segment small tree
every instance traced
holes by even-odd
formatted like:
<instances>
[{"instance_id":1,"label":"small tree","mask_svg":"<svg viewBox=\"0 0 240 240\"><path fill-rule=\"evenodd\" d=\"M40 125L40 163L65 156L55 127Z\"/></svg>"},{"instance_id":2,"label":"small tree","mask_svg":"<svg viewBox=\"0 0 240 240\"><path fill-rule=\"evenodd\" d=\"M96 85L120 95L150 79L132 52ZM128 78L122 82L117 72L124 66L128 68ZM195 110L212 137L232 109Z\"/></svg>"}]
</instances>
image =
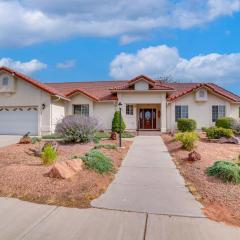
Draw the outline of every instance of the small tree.
<instances>
[{"instance_id":1,"label":"small tree","mask_svg":"<svg viewBox=\"0 0 240 240\"><path fill-rule=\"evenodd\" d=\"M120 128L120 111L116 111L113 118L112 123L112 131L115 132L120 133L120 131L123 133L126 127L125 123L124 122L123 118L121 118L121 131Z\"/></svg>"}]
</instances>

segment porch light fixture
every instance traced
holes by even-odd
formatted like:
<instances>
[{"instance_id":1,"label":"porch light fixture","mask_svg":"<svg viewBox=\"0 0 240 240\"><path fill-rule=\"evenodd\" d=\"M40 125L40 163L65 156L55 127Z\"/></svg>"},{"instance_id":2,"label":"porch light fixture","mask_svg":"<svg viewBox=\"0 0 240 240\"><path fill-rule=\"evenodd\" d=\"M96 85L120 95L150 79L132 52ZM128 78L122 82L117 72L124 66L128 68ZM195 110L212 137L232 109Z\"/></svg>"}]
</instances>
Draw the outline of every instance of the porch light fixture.
<instances>
[{"instance_id":1,"label":"porch light fixture","mask_svg":"<svg viewBox=\"0 0 240 240\"><path fill-rule=\"evenodd\" d=\"M42 104L42 109L43 111L46 107L46 105L44 104Z\"/></svg>"},{"instance_id":2,"label":"porch light fixture","mask_svg":"<svg viewBox=\"0 0 240 240\"><path fill-rule=\"evenodd\" d=\"M119 138L119 147L122 147L122 105L123 105L120 101L118 104L120 115L119 113L120 117L119 121L120 125Z\"/></svg>"}]
</instances>

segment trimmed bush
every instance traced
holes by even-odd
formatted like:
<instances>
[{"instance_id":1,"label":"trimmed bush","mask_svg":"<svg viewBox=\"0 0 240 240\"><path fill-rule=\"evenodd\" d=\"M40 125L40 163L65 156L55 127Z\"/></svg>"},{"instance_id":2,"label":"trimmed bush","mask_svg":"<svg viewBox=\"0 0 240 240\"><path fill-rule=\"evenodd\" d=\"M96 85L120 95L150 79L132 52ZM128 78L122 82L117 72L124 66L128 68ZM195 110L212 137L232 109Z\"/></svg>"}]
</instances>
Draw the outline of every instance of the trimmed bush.
<instances>
[{"instance_id":1,"label":"trimmed bush","mask_svg":"<svg viewBox=\"0 0 240 240\"><path fill-rule=\"evenodd\" d=\"M98 149L104 148L107 149L115 149L118 147L114 144L98 144L93 148Z\"/></svg>"},{"instance_id":2,"label":"trimmed bush","mask_svg":"<svg viewBox=\"0 0 240 240\"><path fill-rule=\"evenodd\" d=\"M87 168L91 169L97 172L102 174L105 173L113 172L114 171L114 167L111 159L102 153L97 150L92 150L86 154L82 157L81 158L85 164Z\"/></svg>"},{"instance_id":3,"label":"trimmed bush","mask_svg":"<svg viewBox=\"0 0 240 240\"><path fill-rule=\"evenodd\" d=\"M74 115L70 116L67 116L62 119L62 121L57 124L56 129L56 133L62 136L64 141L68 143L71 142L76 142L74 143L81 142L87 142L93 139L98 127L98 123L96 119L92 117L83 116L79 115Z\"/></svg>"},{"instance_id":4,"label":"trimmed bush","mask_svg":"<svg viewBox=\"0 0 240 240\"><path fill-rule=\"evenodd\" d=\"M120 127L120 111L116 111L113 118L112 123L112 132L115 132L120 133L120 131L123 133L126 127L125 123L124 122L123 118L121 118L121 130Z\"/></svg>"},{"instance_id":5,"label":"trimmed bush","mask_svg":"<svg viewBox=\"0 0 240 240\"><path fill-rule=\"evenodd\" d=\"M217 127L213 127L206 129L206 133L208 138L211 139L221 139L219 138L224 137L229 138L233 136L233 131L230 129L221 128Z\"/></svg>"},{"instance_id":6,"label":"trimmed bush","mask_svg":"<svg viewBox=\"0 0 240 240\"><path fill-rule=\"evenodd\" d=\"M211 166L207 168L206 172L208 176L215 176L219 178L225 182L240 183L240 166L234 163L226 161L217 161Z\"/></svg>"},{"instance_id":7,"label":"trimmed bush","mask_svg":"<svg viewBox=\"0 0 240 240\"><path fill-rule=\"evenodd\" d=\"M56 161L57 155L57 153L53 146L51 144L47 144L44 148L42 153L41 155L41 159L43 164L49 166L47 165L51 165Z\"/></svg>"},{"instance_id":8,"label":"trimmed bush","mask_svg":"<svg viewBox=\"0 0 240 240\"><path fill-rule=\"evenodd\" d=\"M177 123L177 127L179 131L184 132L191 132L195 130L196 130L196 121L192 119L182 118L180 119L178 119Z\"/></svg>"},{"instance_id":9,"label":"trimmed bush","mask_svg":"<svg viewBox=\"0 0 240 240\"><path fill-rule=\"evenodd\" d=\"M198 139L199 138L197 133L193 132L181 132L176 134L175 139L181 142L182 144L182 148L188 150L186 151L190 151L194 149L195 145L195 143Z\"/></svg>"},{"instance_id":10,"label":"trimmed bush","mask_svg":"<svg viewBox=\"0 0 240 240\"><path fill-rule=\"evenodd\" d=\"M232 129L232 127L235 121L233 118L227 117L222 117L224 118L219 118L216 122L216 127L219 127L227 129Z\"/></svg>"}]
</instances>

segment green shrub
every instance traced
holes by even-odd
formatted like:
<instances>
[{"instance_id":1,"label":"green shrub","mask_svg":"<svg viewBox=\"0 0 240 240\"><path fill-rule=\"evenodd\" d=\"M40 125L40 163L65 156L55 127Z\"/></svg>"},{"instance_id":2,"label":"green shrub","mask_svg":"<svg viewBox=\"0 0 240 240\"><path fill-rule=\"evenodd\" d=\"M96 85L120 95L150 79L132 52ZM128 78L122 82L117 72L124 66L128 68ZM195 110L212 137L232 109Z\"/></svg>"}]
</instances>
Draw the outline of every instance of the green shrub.
<instances>
[{"instance_id":1,"label":"green shrub","mask_svg":"<svg viewBox=\"0 0 240 240\"><path fill-rule=\"evenodd\" d=\"M41 141L41 138L37 137L32 137L31 140L32 144L34 144Z\"/></svg>"},{"instance_id":2,"label":"green shrub","mask_svg":"<svg viewBox=\"0 0 240 240\"><path fill-rule=\"evenodd\" d=\"M194 132L181 132L176 134L175 139L181 142L182 144L182 148L188 150L186 151L190 151L194 149L195 145L194 145L195 143L198 139L198 134Z\"/></svg>"},{"instance_id":3,"label":"green shrub","mask_svg":"<svg viewBox=\"0 0 240 240\"><path fill-rule=\"evenodd\" d=\"M177 127L179 131L184 132L191 132L195 130L196 130L196 121L192 119L182 118L180 119L178 119L177 123Z\"/></svg>"},{"instance_id":4,"label":"green shrub","mask_svg":"<svg viewBox=\"0 0 240 240\"><path fill-rule=\"evenodd\" d=\"M42 139L60 139L63 137L59 134L53 133L55 134L51 134L42 136Z\"/></svg>"},{"instance_id":5,"label":"green shrub","mask_svg":"<svg viewBox=\"0 0 240 240\"><path fill-rule=\"evenodd\" d=\"M126 127L125 123L124 122L123 118L121 118L121 130L120 127L120 112L118 111L116 111L113 118L112 123L112 131L115 132L120 133L120 131L123 133Z\"/></svg>"},{"instance_id":6,"label":"green shrub","mask_svg":"<svg viewBox=\"0 0 240 240\"><path fill-rule=\"evenodd\" d=\"M98 144L93 148L98 149L102 148L109 149L115 149L118 147L114 144Z\"/></svg>"},{"instance_id":7,"label":"green shrub","mask_svg":"<svg viewBox=\"0 0 240 240\"><path fill-rule=\"evenodd\" d=\"M213 127L206 129L206 133L208 138L211 139L221 139L219 138L224 137L229 138L233 136L233 131L230 129L221 128L217 127Z\"/></svg>"},{"instance_id":8,"label":"green shrub","mask_svg":"<svg viewBox=\"0 0 240 240\"><path fill-rule=\"evenodd\" d=\"M202 127L202 132L206 132L207 130L207 128L206 127Z\"/></svg>"},{"instance_id":9,"label":"green shrub","mask_svg":"<svg viewBox=\"0 0 240 240\"><path fill-rule=\"evenodd\" d=\"M240 166L234 163L226 161L217 161L211 166L207 168L206 172L208 176L215 176L219 178L225 182L240 183Z\"/></svg>"},{"instance_id":10,"label":"green shrub","mask_svg":"<svg viewBox=\"0 0 240 240\"><path fill-rule=\"evenodd\" d=\"M55 149L54 149L52 145L49 144L45 146L41 155L41 159L44 165L52 165L55 161L57 157L57 153Z\"/></svg>"},{"instance_id":11,"label":"green shrub","mask_svg":"<svg viewBox=\"0 0 240 240\"><path fill-rule=\"evenodd\" d=\"M95 138L103 139L104 138L109 139L110 137L110 133L108 132L103 132L97 131L94 135Z\"/></svg>"},{"instance_id":12,"label":"green shrub","mask_svg":"<svg viewBox=\"0 0 240 240\"><path fill-rule=\"evenodd\" d=\"M232 129L232 127L235 121L233 118L227 117L222 117L224 118L219 118L216 122L216 127L219 127L227 129Z\"/></svg>"},{"instance_id":13,"label":"green shrub","mask_svg":"<svg viewBox=\"0 0 240 240\"><path fill-rule=\"evenodd\" d=\"M102 174L105 173L113 172L114 171L114 167L111 159L102 153L97 150L92 150L86 154L82 157L81 158L85 164L87 168L91 169L97 172Z\"/></svg>"},{"instance_id":14,"label":"green shrub","mask_svg":"<svg viewBox=\"0 0 240 240\"><path fill-rule=\"evenodd\" d=\"M129 132L123 132L122 134L122 138L132 138L135 136Z\"/></svg>"}]
</instances>

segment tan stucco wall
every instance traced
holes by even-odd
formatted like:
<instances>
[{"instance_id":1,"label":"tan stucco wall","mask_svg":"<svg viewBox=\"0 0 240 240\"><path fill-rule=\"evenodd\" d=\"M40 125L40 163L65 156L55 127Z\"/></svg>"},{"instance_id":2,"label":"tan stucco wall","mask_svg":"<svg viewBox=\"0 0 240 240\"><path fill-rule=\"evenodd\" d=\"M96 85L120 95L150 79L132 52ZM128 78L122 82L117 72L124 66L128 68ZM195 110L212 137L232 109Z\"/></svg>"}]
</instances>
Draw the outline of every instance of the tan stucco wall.
<instances>
[{"instance_id":1,"label":"tan stucco wall","mask_svg":"<svg viewBox=\"0 0 240 240\"><path fill-rule=\"evenodd\" d=\"M185 96L178 99L174 102L170 104L167 105L167 127L170 131L170 129L175 129L176 127L175 116L175 106L178 105L188 105L189 110L189 118L196 120L197 124L197 128L200 129L203 127L209 127L215 125L212 121L212 106L215 105L222 105L226 106L226 116L232 117L237 119L238 117L238 109L239 105L232 104L227 100L219 96L215 95L208 91L208 100L205 102L196 102L195 97L195 92Z\"/></svg>"},{"instance_id":2,"label":"tan stucco wall","mask_svg":"<svg viewBox=\"0 0 240 240\"><path fill-rule=\"evenodd\" d=\"M56 125L65 115L66 101L59 99L55 97L52 97L51 102L51 131L54 132L55 130Z\"/></svg>"},{"instance_id":3,"label":"tan stucco wall","mask_svg":"<svg viewBox=\"0 0 240 240\"><path fill-rule=\"evenodd\" d=\"M101 103L94 103L94 109L93 116L97 118L99 122L100 126L101 129L106 130L111 130L112 126L112 121L115 111L117 108L115 103L113 102L103 103L99 102Z\"/></svg>"},{"instance_id":4,"label":"tan stucco wall","mask_svg":"<svg viewBox=\"0 0 240 240\"><path fill-rule=\"evenodd\" d=\"M38 121L39 130L38 128L39 134L46 134L51 132L50 111L51 98L49 94L23 80L14 78L15 84L15 92L13 93L0 93L0 106L34 106L38 107L39 111L39 118L38 116L39 122ZM46 106L44 110L42 110L42 103Z\"/></svg>"},{"instance_id":5,"label":"tan stucco wall","mask_svg":"<svg viewBox=\"0 0 240 240\"><path fill-rule=\"evenodd\" d=\"M93 100L84 95L80 93L78 93L74 95L70 98L71 100L71 102L66 103L66 114L68 115L72 115L73 113L73 105L84 104L89 104L89 115L92 116L93 114Z\"/></svg>"}]
</instances>

